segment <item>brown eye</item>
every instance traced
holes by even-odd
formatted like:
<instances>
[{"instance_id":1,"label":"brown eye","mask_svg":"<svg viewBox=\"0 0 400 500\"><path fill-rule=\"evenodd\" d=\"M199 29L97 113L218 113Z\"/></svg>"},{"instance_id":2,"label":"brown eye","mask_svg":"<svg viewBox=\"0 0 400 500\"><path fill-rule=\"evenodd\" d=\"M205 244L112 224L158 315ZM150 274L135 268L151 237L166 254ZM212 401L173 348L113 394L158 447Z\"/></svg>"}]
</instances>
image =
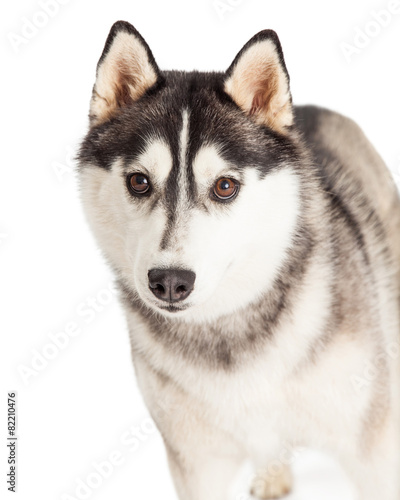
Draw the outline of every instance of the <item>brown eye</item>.
<instances>
[{"instance_id":1,"label":"brown eye","mask_svg":"<svg viewBox=\"0 0 400 500\"><path fill-rule=\"evenodd\" d=\"M142 195L150 193L150 183L148 177L142 174L138 173L134 173L127 176L127 182L128 188L131 193L135 195Z\"/></svg>"},{"instance_id":2,"label":"brown eye","mask_svg":"<svg viewBox=\"0 0 400 500\"><path fill-rule=\"evenodd\" d=\"M220 178L215 184L213 190L213 194L218 200L225 201L229 200L235 197L237 193L239 188L239 184L235 180L228 178Z\"/></svg>"}]
</instances>

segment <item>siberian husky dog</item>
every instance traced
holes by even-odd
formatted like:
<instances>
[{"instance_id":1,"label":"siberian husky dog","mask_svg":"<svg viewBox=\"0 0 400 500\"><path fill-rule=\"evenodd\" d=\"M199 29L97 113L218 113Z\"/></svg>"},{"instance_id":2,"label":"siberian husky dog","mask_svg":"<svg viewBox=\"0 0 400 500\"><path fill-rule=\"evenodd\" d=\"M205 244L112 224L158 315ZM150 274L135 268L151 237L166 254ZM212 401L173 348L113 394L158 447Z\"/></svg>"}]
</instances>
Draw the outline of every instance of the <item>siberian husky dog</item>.
<instances>
[{"instance_id":1,"label":"siberian husky dog","mask_svg":"<svg viewBox=\"0 0 400 500\"><path fill-rule=\"evenodd\" d=\"M146 42L130 24L120 21L113 25L98 65L90 108L90 127L79 152L79 174L84 210L96 238L116 276L129 327L133 359L143 397L163 437L178 497L182 500L227 500L237 471L244 459L250 459L256 468L252 494L263 499L282 496L293 487L290 467L295 447L307 447L329 453L342 463L362 500L400 500L400 331L399 327L400 253L400 204L397 191L382 160L356 124L337 113L311 106L293 107L286 68L278 36L271 29L258 33L242 48L226 72L160 71Z\"/></svg>"}]
</instances>

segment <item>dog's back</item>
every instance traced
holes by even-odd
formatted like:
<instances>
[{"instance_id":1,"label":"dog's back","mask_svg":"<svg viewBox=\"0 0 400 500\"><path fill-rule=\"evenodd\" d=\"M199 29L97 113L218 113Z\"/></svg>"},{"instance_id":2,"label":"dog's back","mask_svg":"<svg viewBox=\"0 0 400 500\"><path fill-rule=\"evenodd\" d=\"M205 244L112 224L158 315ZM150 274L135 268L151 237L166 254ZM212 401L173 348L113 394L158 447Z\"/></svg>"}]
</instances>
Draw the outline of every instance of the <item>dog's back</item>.
<instances>
[{"instance_id":1,"label":"dog's back","mask_svg":"<svg viewBox=\"0 0 400 500\"><path fill-rule=\"evenodd\" d=\"M391 256L393 269L397 271L396 286L400 291L400 200L398 190L393 179L381 158L360 128L354 121L338 113L325 109L313 106L297 106L296 111L296 125L301 132L314 157L315 163L319 168L325 188L329 191L343 203L344 207L362 232L368 228L373 232L381 231L377 236L376 242L388 246ZM381 225L379 230L377 225Z\"/></svg>"}]
</instances>

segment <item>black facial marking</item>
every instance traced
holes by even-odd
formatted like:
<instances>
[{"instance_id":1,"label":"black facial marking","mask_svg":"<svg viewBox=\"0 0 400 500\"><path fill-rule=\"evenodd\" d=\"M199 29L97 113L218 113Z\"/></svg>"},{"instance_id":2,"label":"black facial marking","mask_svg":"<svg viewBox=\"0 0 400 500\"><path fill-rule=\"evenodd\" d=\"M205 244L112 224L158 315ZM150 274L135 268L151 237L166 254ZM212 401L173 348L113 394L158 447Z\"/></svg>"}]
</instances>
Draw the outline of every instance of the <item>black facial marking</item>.
<instances>
[{"instance_id":1,"label":"black facial marking","mask_svg":"<svg viewBox=\"0 0 400 500\"><path fill-rule=\"evenodd\" d=\"M171 71L162 73L162 81L139 99L122 109L119 115L102 124L92 127L82 143L78 157L83 168L87 164L109 169L117 158L122 158L126 164L130 164L145 150L149 140L159 138L164 139L171 149L174 160L168 187L168 204L173 207L176 199L176 182L179 165L179 138L182 126L182 110L188 109L190 134L187 155L188 179L189 192L193 196L197 195L192 167L192 163L199 149L205 145L215 144L223 158L238 170L253 167L257 168L262 176L297 156L295 144L288 138L282 136L268 128L254 123L232 100L223 90L225 76L221 73L188 73Z\"/></svg>"},{"instance_id":2,"label":"black facial marking","mask_svg":"<svg viewBox=\"0 0 400 500\"><path fill-rule=\"evenodd\" d=\"M159 195L154 195L151 200L150 211L152 211L159 205L160 197Z\"/></svg>"}]
</instances>

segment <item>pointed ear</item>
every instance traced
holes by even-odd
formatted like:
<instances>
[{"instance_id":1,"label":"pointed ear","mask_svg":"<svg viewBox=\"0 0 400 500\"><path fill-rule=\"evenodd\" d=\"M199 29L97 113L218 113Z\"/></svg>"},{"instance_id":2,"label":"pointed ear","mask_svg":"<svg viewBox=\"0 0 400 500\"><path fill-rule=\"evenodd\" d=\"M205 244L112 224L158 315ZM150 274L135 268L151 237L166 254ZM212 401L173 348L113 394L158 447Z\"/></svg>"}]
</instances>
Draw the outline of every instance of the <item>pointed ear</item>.
<instances>
[{"instance_id":1,"label":"pointed ear","mask_svg":"<svg viewBox=\"0 0 400 500\"><path fill-rule=\"evenodd\" d=\"M145 41L132 25L123 21L118 21L112 27L106 42L102 55L98 63L96 77L90 108L90 117L91 125L96 125L106 121L117 114L119 110L138 99L150 88L160 80L160 72L149 48Z\"/></svg>"},{"instance_id":2,"label":"pointed ear","mask_svg":"<svg viewBox=\"0 0 400 500\"><path fill-rule=\"evenodd\" d=\"M289 85L289 76L286 68L280 43L278 37L273 30L264 30L253 37L243 48L239 53L228 70L224 89L244 112L253 118L257 123L265 125L278 132L285 134L293 122L292 102Z\"/></svg>"}]
</instances>

